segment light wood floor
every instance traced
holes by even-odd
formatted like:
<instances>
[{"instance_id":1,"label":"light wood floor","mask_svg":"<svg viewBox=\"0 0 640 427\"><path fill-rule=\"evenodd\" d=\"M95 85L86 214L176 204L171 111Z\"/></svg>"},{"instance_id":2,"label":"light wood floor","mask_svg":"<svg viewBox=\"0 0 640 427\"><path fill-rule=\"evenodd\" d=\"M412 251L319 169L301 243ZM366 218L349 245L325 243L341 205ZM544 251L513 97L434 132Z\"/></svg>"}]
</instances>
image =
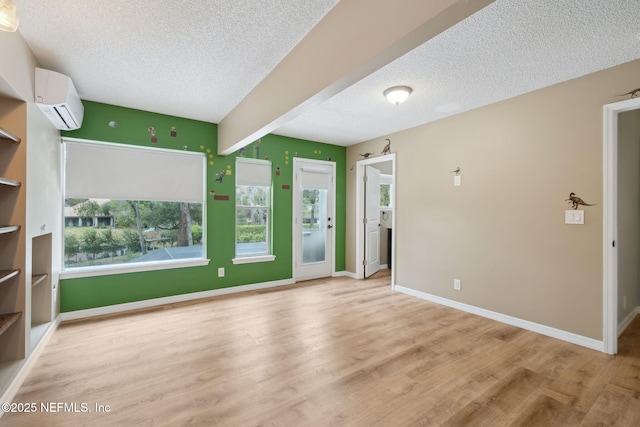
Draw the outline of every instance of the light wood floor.
<instances>
[{"instance_id":1,"label":"light wood floor","mask_svg":"<svg viewBox=\"0 0 640 427\"><path fill-rule=\"evenodd\" d=\"M61 325L13 402L22 403L56 402L86 404L91 413L62 413L5 414L0 424L14 426L143 425L304 426L403 426L407 425L498 426L640 425L640 318L635 320L619 340L620 353L615 357L391 291L388 275L360 282L346 278L312 281L275 290L232 295L197 303L177 304L159 309ZM95 413L95 404L111 406L109 413Z\"/></svg>"}]
</instances>

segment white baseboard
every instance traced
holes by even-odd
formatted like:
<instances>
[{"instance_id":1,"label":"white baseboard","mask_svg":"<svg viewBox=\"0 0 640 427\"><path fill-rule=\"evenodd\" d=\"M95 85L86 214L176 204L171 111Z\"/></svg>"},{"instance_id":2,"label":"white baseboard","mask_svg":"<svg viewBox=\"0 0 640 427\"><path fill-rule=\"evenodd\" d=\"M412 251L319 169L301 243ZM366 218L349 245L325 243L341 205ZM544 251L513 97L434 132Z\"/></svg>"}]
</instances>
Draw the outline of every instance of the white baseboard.
<instances>
[{"instance_id":1,"label":"white baseboard","mask_svg":"<svg viewBox=\"0 0 640 427\"><path fill-rule=\"evenodd\" d=\"M332 274L332 277L348 277L353 279L357 279L357 277L355 273L347 271L339 271L341 272L336 272Z\"/></svg>"},{"instance_id":2,"label":"white baseboard","mask_svg":"<svg viewBox=\"0 0 640 427\"><path fill-rule=\"evenodd\" d=\"M117 313L152 307L169 304L194 300L224 295L288 285L296 283L293 279L285 279L283 280L273 281L247 285L243 285L211 290L145 300L108 306L62 313L61 312L61 321L66 321Z\"/></svg>"},{"instance_id":3,"label":"white baseboard","mask_svg":"<svg viewBox=\"0 0 640 427\"><path fill-rule=\"evenodd\" d=\"M51 324L29 356L22 363L11 382L0 398L0 402L6 403L12 402L14 398L38 359L44 350L48 342L60 323L60 316L58 316ZM0 419L5 411L0 410Z\"/></svg>"},{"instance_id":4,"label":"white baseboard","mask_svg":"<svg viewBox=\"0 0 640 427\"><path fill-rule=\"evenodd\" d=\"M635 309L631 311L627 317L618 325L618 338L634 319L636 315L640 314L640 307L636 307Z\"/></svg>"},{"instance_id":5,"label":"white baseboard","mask_svg":"<svg viewBox=\"0 0 640 427\"><path fill-rule=\"evenodd\" d=\"M429 301L494 320L551 337L592 349L604 352L604 343L594 339L529 321L462 303L426 293L401 286L395 285L394 290Z\"/></svg>"}]
</instances>

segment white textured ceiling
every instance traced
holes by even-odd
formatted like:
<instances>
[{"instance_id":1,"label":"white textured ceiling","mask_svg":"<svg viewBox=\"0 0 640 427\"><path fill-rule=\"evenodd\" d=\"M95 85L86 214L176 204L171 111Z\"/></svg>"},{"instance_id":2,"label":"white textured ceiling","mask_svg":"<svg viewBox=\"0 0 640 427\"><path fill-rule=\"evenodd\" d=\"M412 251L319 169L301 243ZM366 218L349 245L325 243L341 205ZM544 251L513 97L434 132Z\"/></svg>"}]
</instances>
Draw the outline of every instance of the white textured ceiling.
<instances>
[{"instance_id":1,"label":"white textured ceiling","mask_svg":"<svg viewBox=\"0 0 640 427\"><path fill-rule=\"evenodd\" d=\"M275 66L339 0L251 0L181 1L14 0L21 18L20 31L43 67L70 75L83 99L217 123L221 121ZM498 0L489 6L277 130L277 134L343 145L348 145L382 136L640 58L640 0ZM395 85L409 85L415 90L406 103L394 107L383 99L382 90Z\"/></svg>"},{"instance_id":2,"label":"white textured ceiling","mask_svg":"<svg viewBox=\"0 0 640 427\"><path fill-rule=\"evenodd\" d=\"M182 0L13 0L17 6L20 19L19 30L31 48L41 66L70 76L82 99L217 123L223 119L289 52L339 0Z\"/></svg>"}]
</instances>

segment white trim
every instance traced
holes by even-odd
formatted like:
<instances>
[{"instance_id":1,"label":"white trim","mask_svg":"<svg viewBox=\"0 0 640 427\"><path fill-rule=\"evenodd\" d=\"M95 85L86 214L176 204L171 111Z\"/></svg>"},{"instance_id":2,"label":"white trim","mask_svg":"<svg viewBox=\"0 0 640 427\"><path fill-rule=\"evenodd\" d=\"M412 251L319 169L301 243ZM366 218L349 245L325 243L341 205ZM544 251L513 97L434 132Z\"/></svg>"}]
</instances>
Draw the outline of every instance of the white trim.
<instances>
[{"instance_id":1,"label":"white trim","mask_svg":"<svg viewBox=\"0 0 640 427\"><path fill-rule=\"evenodd\" d=\"M19 367L17 372L0 398L0 402L5 403L12 402L20 388L47 345L54 332L56 331L61 321L61 319L59 315L49 326L38 343L26 359L21 362L21 366ZM0 419L4 413L0 408Z\"/></svg>"},{"instance_id":2,"label":"white trim","mask_svg":"<svg viewBox=\"0 0 640 427\"><path fill-rule=\"evenodd\" d=\"M640 307L636 307L635 309L631 311L627 317L618 325L618 338L635 318L639 313L640 315Z\"/></svg>"},{"instance_id":3,"label":"white trim","mask_svg":"<svg viewBox=\"0 0 640 427\"><path fill-rule=\"evenodd\" d=\"M356 247L356 279L364 279L364 266L361 264L364 257L363 237L362 217L364 219L364 207L362 202L364 199L364 187L363 182L365 166L388 161L392 161L392 184L393 190L391 194L392 200L392 206L396 209L397 178L396 165L396 153L387 154L373 158L356 161L356 219L355 217L356 231L355 241ZM396 216L395 212L392 218L392 235L391 250L392 266L397 265L395 260L396 252L396 238L397 234L396 225ZM394 267L391 272L391 286L393 290L396 285L396 270Z\"/></svg>"},{"instance_id":4,"label":"white trim","mask_svg":"<svg viewBox=\"0 0 640 427\"><path fill-rule=\"evenodd\" d=\"M531 331L554 338L599 351L604 351L603 342L594 339L529 321L499 313L462 303L437 296L397 285L396 284L395 290L402 293L473 314Z\"/></svg>"},{"instance_id":5,"label":"white trim","mask_svg":"<svg viewBox=\"0 0 640 427\"><path fill-rule=\"evenodd\" d=\"M121 264L101 266L83 267L76 268L69 270L60 271L60 279L68 279L89 277L140 272L182 268L209 265L210 259L184 259L186 260L163 261L159 261L131 264Z\"/></svg>"},{"instance_id":6,"label":"white trim","mask_svg":"<svg viewBox=\"0 0 640 427\"><path fill-rule=\"evenodd\" d=\"M165 297L108 306L62 313L60 314L62 322L66 321L104 315L124 312L169 304L219 296L237 293L264 289L294 284L293 278L247 285L235 286L224 288Z\"/></svg>"},{"instance_id":7,"label":"white trim","mask_svg":"<svg viewBox=\"0 0 640 427\"><path fill-rule=\"evenodd\" d=\"M352 272L346 271L342 271L338 272L334 272L332 275L332 277L348 277L353 279L357 279L356 274Z\"/></svg>"},{"instance_id":8,"label":"white trim","mask_svg":"<svg viewBox=\"0 0 640 427\"><path fill-rule=\"evenodd\" d=\"M611 354L617 354L618 322L618 278L617 274L618 262L617 247L613 247L613 242L617 240L617 170L618 162L617 158L618 134L618 114L624 112L640 108L640 98L635 98L603 106L603 197L604 201L603 214L603 334L604 352Z\"/></svg>"},{"instance_id":9,"label":"white trim","mask_svg":"<svg viewBox=\"0 0 640 427\"><path fill-rule=\"evenodd\" d=\"M260 256L256 256L238 257L232 259L233 264L247 264L251 263L270 262L276 259L276 255L264 255Z\"/></svg>"}]
</instances>

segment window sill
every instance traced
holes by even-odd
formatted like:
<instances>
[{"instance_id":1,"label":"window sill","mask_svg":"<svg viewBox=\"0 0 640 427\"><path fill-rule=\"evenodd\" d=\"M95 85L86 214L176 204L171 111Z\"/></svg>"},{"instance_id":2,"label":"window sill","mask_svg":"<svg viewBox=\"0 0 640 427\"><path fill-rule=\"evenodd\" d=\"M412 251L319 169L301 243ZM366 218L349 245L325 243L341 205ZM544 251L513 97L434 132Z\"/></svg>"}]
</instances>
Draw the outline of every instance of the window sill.
<instances>
[{"instance_id":1,"label":"window sill","mask_svg":"<svg viewBox=\"0 0 640 427\"><path fill-rule=\"evenodd\" d=\"M261 256L257 256L239 257L232 259L233 264L246 264L250 263L269 262L274 261L276 257L275 255L263 255Z\"/></svg>"},{"instance_id":2,"label":"window sill","mask_svg":"<svg viewBox=\"0 0 640 427\"><path fill-rule=\"evenodd\" d=\"M119 274L160 270L200 266L205 266L209 264L210 259L192 259L188 260L167 261L157 262L150 262L135 264L112 266L82 267L60 272L60 279L69 279Z\"/></svg>"}]
</instances>

